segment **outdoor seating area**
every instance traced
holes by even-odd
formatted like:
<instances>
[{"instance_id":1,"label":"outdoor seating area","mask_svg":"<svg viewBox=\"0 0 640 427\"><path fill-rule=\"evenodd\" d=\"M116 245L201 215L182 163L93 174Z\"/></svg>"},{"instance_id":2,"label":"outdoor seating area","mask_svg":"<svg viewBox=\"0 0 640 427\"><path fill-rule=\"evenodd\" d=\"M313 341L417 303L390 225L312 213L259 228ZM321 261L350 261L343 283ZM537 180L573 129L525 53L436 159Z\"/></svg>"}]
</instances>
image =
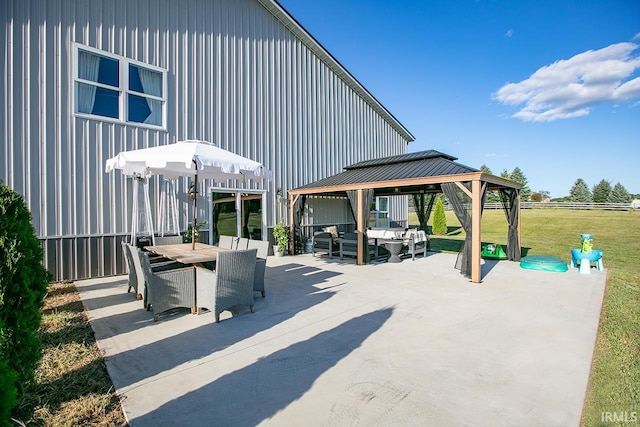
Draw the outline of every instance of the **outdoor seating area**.
<instances>
[{"instance_id":1,"label":"outdoor seating area","mask_svg":"<svg viewBox=\"0 0 640 427\"><path fill-rule=\"evenodd\" d=\"M220 312L239 305L248 305L253 313L253 292L260 292L264 299L265 293L264 279L268 249L268 242L226 236L220 241L230 243L228 248L197 243L193 248L191 243L172 243L159 237L155 238L157 245L138 248L126 243L121 244L128 268L128 292L134 289L137 299L142 300L144 309L153 313L153 320L158 321L161 314L174 309L183 308L190 309L191 313L201 313L204 309L214 311L217 323Z\"/></svg>"}]
</instances>

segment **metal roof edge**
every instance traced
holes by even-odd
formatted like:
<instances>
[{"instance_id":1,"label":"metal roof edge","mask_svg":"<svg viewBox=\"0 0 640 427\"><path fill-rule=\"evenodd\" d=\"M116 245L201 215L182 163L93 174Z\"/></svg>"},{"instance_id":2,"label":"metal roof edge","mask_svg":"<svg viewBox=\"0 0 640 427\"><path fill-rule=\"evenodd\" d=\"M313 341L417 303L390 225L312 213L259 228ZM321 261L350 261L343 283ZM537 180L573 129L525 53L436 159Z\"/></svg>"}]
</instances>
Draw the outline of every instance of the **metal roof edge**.
<instances>
[{"instance_id":1,"label":"metal roof edge","mask_svg":"<svg viewBox=\"0 0 640 427\"><path fill-rule=\"evenodd\" d=\"M341 78L359 95L390 123L393 128L397 131L409 142L415 141L415 138L401 122L388 110L332 55L288 12L275 0L257 0L260 4L283 24L287 28L295 35L331 69Z\"/></svg>"}]
</instances>

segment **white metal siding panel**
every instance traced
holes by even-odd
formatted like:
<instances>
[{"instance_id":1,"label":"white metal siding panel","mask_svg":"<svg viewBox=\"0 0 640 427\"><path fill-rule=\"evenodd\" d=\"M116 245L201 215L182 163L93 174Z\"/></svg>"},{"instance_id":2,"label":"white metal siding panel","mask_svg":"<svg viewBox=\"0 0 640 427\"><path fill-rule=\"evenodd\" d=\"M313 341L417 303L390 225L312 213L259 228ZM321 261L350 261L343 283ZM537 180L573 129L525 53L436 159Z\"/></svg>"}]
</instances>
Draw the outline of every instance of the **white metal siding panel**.
<instances>
[{"instance_id":1,"label":"white metal siding panel","mask_svg":"<svg viewBox=\"0 0 640 427\"><path fill-rule=\"evenodd\" d=\"M113 252L119 250L119 238L129 232L132 184L118 173L104 174L105 160L123 150L153 146L190 138L212 140L221 147L264 163L274 174L273 182L264 184L269 191L267 199L268 224L274 224L285 211L278 206L275 189L288 190L342 171L342 167L365 159L405 153L407 140L325 62L258 2L251 0L118 1L114 0L7 0L0 3L0 13L5 26L0 36L5 68L0 94L3 145L0 151L0 179L25 197L37 232L42 239L50 267L59 271L58 277L84 277L88 274L111 274L122 269L121 261ZM73 113L73 42L167 69L166 131L75 117ZM183 229L191 217L188 200L183 197L181 223ZM159 200L159 179L151 180L152 204ZM331 220L349 222L348 211L339 210ZM180 179L177 191L185 193L189 180ZM201 201L198 217L206 218L206 210ZM261 184L246 184L252 188L261 188ZM77 254L82 260L71 261Z\"/></svg>"}]
</instances>

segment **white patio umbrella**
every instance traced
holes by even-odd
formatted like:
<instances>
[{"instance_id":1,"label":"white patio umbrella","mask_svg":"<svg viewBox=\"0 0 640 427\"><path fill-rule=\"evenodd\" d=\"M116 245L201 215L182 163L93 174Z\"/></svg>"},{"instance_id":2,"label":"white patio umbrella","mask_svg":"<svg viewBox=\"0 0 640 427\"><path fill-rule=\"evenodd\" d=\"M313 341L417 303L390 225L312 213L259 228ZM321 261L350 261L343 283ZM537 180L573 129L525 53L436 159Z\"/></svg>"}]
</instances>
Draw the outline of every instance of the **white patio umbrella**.
<instances>
[{"instance_id":1,"label":"white patio umbrella","mask_svg":"<svg viewBox=\"0 0 640 427\"><path fill-rule=\"evenodd\" d=\"M220 148L209 142L196 140L188 140L166 145L122 152L106 161L106 173L119 168L125 175L147 177L154 175L162 175L166 178L176 178L180 176L188 176L194 179L193 211L192 238L192 248L195 248L196 204L198 178L221 180L234 179L271 179L271 171L260 163Z\"/></svg>"}]
</instances>

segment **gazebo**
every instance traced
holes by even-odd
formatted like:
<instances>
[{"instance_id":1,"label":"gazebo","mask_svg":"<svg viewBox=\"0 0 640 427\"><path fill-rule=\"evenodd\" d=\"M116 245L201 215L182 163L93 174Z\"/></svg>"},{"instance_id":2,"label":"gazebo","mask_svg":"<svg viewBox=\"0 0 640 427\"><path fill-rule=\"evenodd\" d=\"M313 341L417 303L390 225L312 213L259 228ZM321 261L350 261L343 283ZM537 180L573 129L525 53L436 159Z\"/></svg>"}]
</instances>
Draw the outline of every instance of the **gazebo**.
<instances>
[{"instance_id":1,"label":"gazebo","mask_svg":"<svg viewBox=\"0 0 640 427\"><path fill-rule=\"evenodd\" d=\"M330 196L347 198L356 223L356 231L359 237L357 265L366 264L368 248L366 230L372 200L377 196L412 195L421 228L425 228L437 193L444 193L466 234L464 245L455 267L474 282L481 283L481 219L486 191L497 191L504 208L508 222L507 259L519 262L521 255L520 219L520 184L458 163L457 158L434 150L418 152L363 161L346 167L343 172L289 191L290 220L291 236L297 236L307 196ZM291 241L291 253L295 253L295 242Z\"/></svg>"}]
</instances>

